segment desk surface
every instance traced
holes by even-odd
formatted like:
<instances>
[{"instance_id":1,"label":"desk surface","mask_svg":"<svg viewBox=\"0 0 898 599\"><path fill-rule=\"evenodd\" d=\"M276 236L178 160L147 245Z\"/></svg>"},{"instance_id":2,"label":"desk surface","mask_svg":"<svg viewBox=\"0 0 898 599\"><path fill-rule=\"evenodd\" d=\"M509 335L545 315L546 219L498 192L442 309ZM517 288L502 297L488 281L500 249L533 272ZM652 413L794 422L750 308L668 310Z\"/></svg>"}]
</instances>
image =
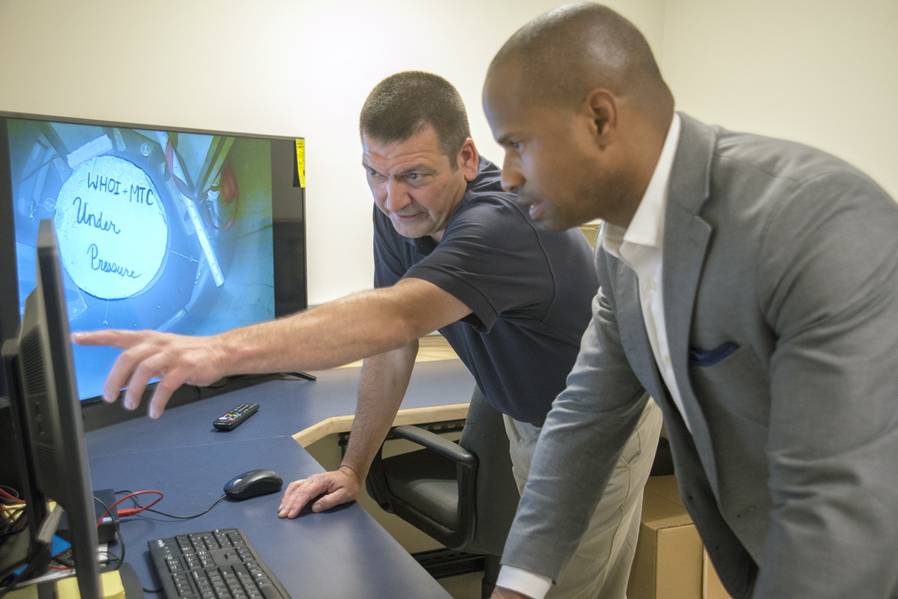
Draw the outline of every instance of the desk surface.
<instances>
[{"instance_id":1,"label":"desk surface","mask_svg":"<svg viewBox=\"0 0 898 599\"><path fill-rule=\"evenodd\" d=\"M87 435L88 454L93 458L111 453L136 452L162 447L184 447L227 441L297 435L333 418L350 417L355 413L359 372L355 367L317 372L318 381L290 380L273 380L167 410L158 421L138 418L92 431ZM467 406L474 386L473 377L458 360L417 363L400 412L400 419L404 412L430 408L437 410L449 405ZM240 403L249 401L261 404L257 414L233 431L225 433L214 430L211 423L219 416Z\"/></svg>"},{"instance_id":2,"label":"desk surface","mask_svg":"<svg viewBox=\"0 0 898 599\"><path fill-rule=\"evenodd\" d=\"M194 531L236 527L243 530L264 561L293 597L444 597L448 595L408 554L400 545L356 504L324 514L307 513L294 520L278 519L276 513L280 492L240 502L223 501L205 516L186 522L171 521L154 515L122 523L121 529L126 540L127 557L145 586L156 586L150 573L147 540ZM280 472L315 472L321 468L290 436L274 438L227 442L189 448L149 450L139 454L108 455L91 461L95 487L120 489L157 488L167 493L159 508L171 513L188 514L201 512L222 495L222 484L237 473L261 466L270 467Z\"/></svg>"},{"instance_id":3,"label":"desk surface","mask_svg":"<svg viewBox=\"0 0 898 599\"><path fill-rule=\"evenodd\" d=\"M200 513L222 495L222 485L238 473L255 468L274 468L288 481L322 471L321 467L291 436L333 416L351 415L355 409L358 369L342 369L320 373L318 382L272 381L168 410L158 422L143 417L90 432L87 437L94 488L133 489L159 488L167 494L159 508L172 514ZM322 514L305 513L293 521L276 518L280 492L242 502L223 502L205 516L181 523L154 516L121 523L129 561L146 587L156 586L150 574L146 544L149 539L214 528L237 527L243 530L266 563L294 597L449 597L443 588L421 568L413 558L356 503ZM402 407L413 409L467 402L474 382L459 361L419 363ZM238 403L252 400L261 404L258 414L230 433L216 433L211 426L213 419Z\"/></svg>"}]
</instances>

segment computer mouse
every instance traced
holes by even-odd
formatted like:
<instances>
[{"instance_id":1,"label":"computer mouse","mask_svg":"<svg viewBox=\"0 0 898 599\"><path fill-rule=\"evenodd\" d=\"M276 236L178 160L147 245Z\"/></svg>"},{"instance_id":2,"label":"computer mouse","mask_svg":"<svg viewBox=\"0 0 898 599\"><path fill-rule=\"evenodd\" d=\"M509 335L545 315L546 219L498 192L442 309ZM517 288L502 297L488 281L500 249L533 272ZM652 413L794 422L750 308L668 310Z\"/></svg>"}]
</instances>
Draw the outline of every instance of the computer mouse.
<instances>
[{"instance_id":1,"label":"computer mouse","mask_svg":"<svg viewBox=\"0 0 898 599\"><path fill-rule=\"evenodd\" d=\"M283 485L283 480L276 472L266 469L255 469L243 473L236 476L225 484L223 489L228 498L234 500L242 500L261 495L273 493L279 491Z\"/></svg>"}]
</instances>

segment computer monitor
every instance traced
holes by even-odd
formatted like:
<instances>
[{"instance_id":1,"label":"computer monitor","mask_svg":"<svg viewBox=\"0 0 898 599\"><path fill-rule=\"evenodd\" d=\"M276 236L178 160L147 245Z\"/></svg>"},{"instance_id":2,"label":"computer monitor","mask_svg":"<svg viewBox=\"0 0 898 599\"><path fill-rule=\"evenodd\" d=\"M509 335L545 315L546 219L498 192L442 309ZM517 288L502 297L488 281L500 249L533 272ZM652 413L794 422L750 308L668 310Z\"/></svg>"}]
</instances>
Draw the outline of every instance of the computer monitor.
<instances>
[{"instance_id":1,"label":"computer monitor","mask_svg":"<svg viewBox=\"0 0 898 599\"><path fill-rule=\"evenodd\" d=\"M47 500L52 499L66 511L71 537L74 561L81 597L100 597L97 549L98 543L92 490L74 368L72 358L62 274L53 223L46 219L40 223L37 240L35 288L26 300L25 311L17 337L3 344L3 360L7 378L9 398L13 409L19 460L24 473L23 490L27 506L26 515L33 544L47 513Z\"/></svg>"},{"instance_id":2,"label":"computer monitor","mask_svg":"<svg viewBox=\"0 0 898 599\"><path fill-rule=\"evenodd\" d=\"M296 138L242 134L16 114L0 114L0 329L8 337L23 313L25 299L35 286L34 250L39 220L51 218L57 234L70 325L73 331L107 328L148 329L203 336L306 309L306 290L303 149ZM119 353L115 348L74 346L73 353L79 387L76 394L84 401L100 397L105 378Z\"/></svg>"}]
</instances>

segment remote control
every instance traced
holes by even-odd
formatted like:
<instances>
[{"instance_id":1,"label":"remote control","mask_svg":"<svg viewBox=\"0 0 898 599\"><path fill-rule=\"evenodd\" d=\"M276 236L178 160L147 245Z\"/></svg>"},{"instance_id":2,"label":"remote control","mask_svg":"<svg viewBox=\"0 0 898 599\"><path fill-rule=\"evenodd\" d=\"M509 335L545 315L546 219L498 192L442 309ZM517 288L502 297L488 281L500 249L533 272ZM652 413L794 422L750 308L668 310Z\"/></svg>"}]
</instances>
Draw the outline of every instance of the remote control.
<instances>
[{"instance_id":1,"label":"remote control","mask_svg":"<svg viewBox=\"0 0 898 599\"><path fill-rule=\"evenodd\" d=\"M229 431L234 429L258 411L259 407L259 403L244 403L227 412L215 420L213 424L214 428L220 431Z\"/></svg>"}]
</instances>

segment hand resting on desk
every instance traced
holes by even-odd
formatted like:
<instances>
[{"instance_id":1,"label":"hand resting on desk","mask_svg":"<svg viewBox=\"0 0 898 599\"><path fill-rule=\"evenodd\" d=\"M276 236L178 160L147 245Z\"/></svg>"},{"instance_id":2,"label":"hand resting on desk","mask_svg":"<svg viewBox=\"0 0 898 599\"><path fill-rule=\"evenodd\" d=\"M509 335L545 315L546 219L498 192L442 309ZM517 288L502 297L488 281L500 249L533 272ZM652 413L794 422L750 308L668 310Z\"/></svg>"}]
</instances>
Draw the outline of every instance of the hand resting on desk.
<instances>
[{"instance_id":1,"label":"hand resting on desk","mask_svg":"<svg viewBox=\"0 0 898 599\"><path fill-rule=\"evenodd\" d=\"M311 510L315 512L325 511L339 505L353 501L358 497L362 482L356 473L350 467L342 466L337 470L313 475L307 478L294 481L289 484L282 498L278 511L278 516L282 518L295 518L311 502L317 498L311 505Z\"/></svg>"}]
</instances>

